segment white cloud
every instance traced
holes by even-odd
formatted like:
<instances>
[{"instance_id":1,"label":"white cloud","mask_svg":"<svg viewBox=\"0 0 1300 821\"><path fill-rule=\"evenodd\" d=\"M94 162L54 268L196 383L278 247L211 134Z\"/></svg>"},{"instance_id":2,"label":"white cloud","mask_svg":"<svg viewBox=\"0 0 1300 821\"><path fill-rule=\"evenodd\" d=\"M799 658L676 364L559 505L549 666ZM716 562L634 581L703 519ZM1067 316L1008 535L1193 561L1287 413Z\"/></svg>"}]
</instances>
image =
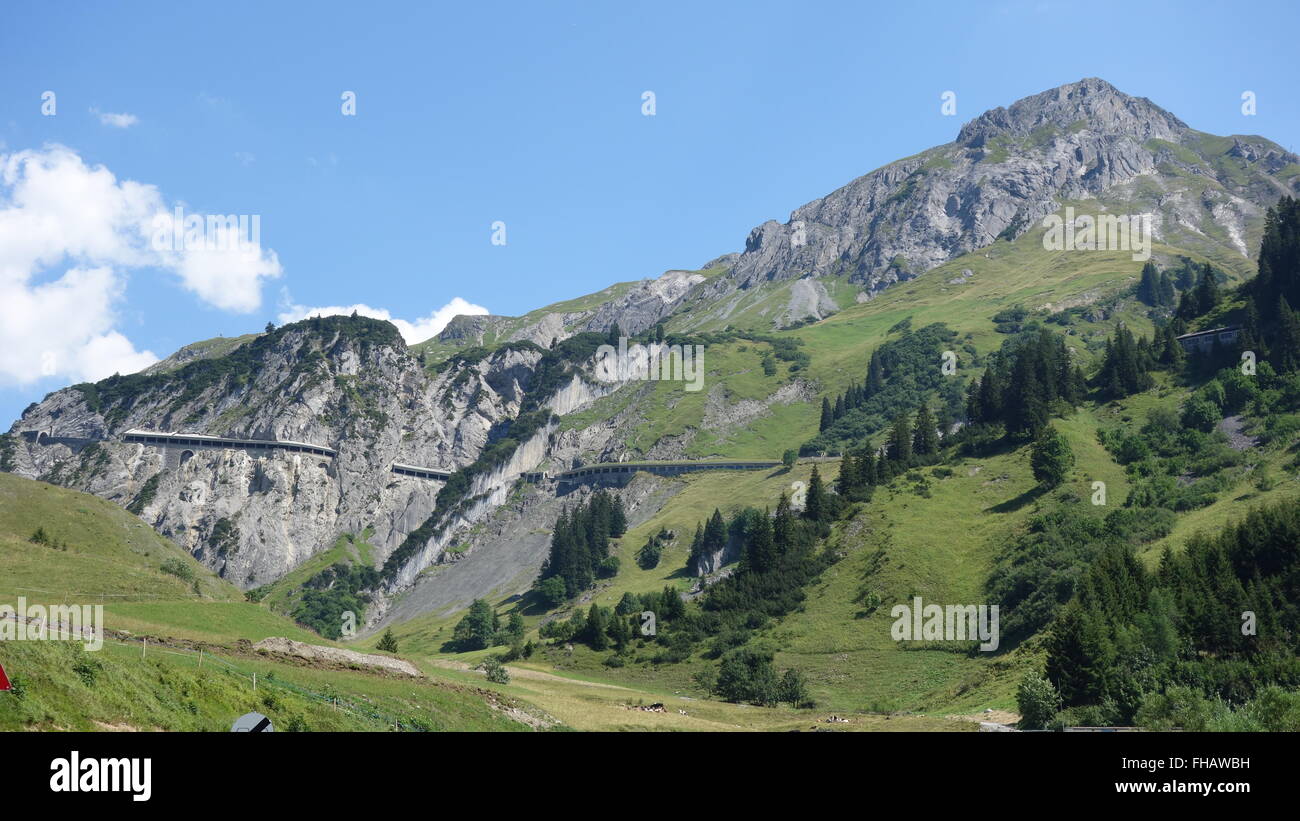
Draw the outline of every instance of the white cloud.
<instances>
[{"instance_id":1,"label":"white cloud","mask_svg":"<svg viewBox=\"0 0 1300 821\"><path fill-rule=\"evenodd\" d=\"M43 149L0 154L0 383L26 384L48 375L91 380L138 370L158 359L151 351L138 351L115 327L128 272L137 267L156 267L173 272L184 286L212 305L229 310L252 311L261 305L261 280L281 275L281 268L274 252L231 245L225 249L195 248L184 242L178 251L154 246L155 225L173 216L157 187L115 177L105 166L87 166L73 150L54 144Z\"/></svg>"},{"instance_id":2,"label":"white cloud","mask_svg":"<svg viewBox=\"0 0 1300 821\"><path fill-rule=\"evenodd\" d=\"M187 287L208 303L222 309L239 312L253 311L261 305L262 280L277 278L283 271L273 250L263 251L260 246L260 215L248 215L232 224L220 215L210 215L205 222L197 215L187 214L181 219L182 235L177 243L175 214L158 213L152 219L153 246L162 264L172 269ZM186 223L200 227L189 228Z\"/></svg>"},{"instance_id":3,"label":"white cloud","mask_svg":"<svg viewBox=\"0 0 1300 821\"><path fill-rule=\"evenodd\" d=\"M490 313L487 308L469 302L460 297L454 297L451 301L434 311L427 317L413 321L393 318L389 311L362 304L347 306L310 307L292 304L277 316L281 324L297 321L311 316L350 315L355 312L359 315L392 322L399 330L407 344L414 344L425 340L439 333L456 315L485 315Z\"/></svg>"},{"instance_id":4,"label":"white cloud","mask_svg":"<svg viewBox=\"0 0 1300 821\"><path fill-rule=\"evenodd\" d=\"M96 109L91 108L91 112L97 115L101 123L111 127L124 129L132 126L138 123L138 119L135 115L128 113L122 113L100 112Z\"/></svg>"}]
</instances>

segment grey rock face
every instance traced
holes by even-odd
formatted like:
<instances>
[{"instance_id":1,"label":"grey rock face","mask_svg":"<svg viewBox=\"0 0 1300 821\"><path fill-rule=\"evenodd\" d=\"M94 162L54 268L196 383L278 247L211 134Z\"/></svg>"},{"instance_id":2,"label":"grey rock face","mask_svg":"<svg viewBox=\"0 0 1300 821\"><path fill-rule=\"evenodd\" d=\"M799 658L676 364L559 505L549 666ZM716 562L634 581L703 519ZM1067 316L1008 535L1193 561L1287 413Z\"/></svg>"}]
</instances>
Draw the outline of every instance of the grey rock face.
<instances>
[{"instance_id":1,"label":"grey rock face","mask_svg":"<svg viewBox=\"0 0 1300 821\"><path fill-rule=\"evenodd\" d=\"M689 271L675 270L666 272L656 279L642 281L630 292L618 300L602 304L585 322L582 329L600 331L605 330L616 324L628 335L637 334L653 326L677 309L692 287L704 281L704 276Z\"/></svg>"},{"instance_id":2,"label":"grey rock face","mask_svg":"<svg viewBox=\"0 0 1300 821\"><path fill-rule=\"evenodd\" d=\"M884 287L919 274L960 255L987 246L1003 235L1014 238L1067 201L1105 197L1110 192L1132 196L1135 189L1124 186L1144 177L1170 177L1190 154L1197 162L1182 171L1202 175L1208 188L1247 203L1237 209L1252 219L1281 193L1297 193L1296 185L1264 177L1298 160L1294 155L1258 138L1237 138L1225 154L1254 165L1247 183L1212 161L1220 150L1170 113L1143 98L1130 97L1100 79L1084 79L987 112L962 127L956 141L881 168L795 210L785 224L770 220L752 230L730 274L702 286L712 300L768 282L811 276L846 275L866 288L864 299ZM1202 223L1235 216L1200 208L1189 222L1196 232L1210 233ZM1160 208L1161 202L1138 199L1135 206ZM818 318L821 312L810 306L803 315Z\"/></svg>"},{"instance_id":3,"label":"grey rock face","mask_svg":"<svg viewBox=\"0 0 1300 821\"><path fill-rule=\"evenodd\" d=\"M363 343L339 333L315 333L303 322L266 348L251 371L203 384L193 374L185 381L147 380L125 401L98 407L77 387L57 391L30 409L11 429L16 441L15 472L88 491L125 506L135 503L144 519L236 585L247 588L271 582L332 543L340 534L369 532L381 560L432 513L439 483L392 473L393 462L452 471L474 460L483 447L494 423L515 415L541 354L510 349L471 365L458 365L438 374L426 372L401 344ZM131 429L209 434L244 439L292 440L336 449L334 458L275 450L197 449L191 458L166 460L160 447L121 441L124 432ZM94 448L29 442L22 431L99 441Z\"/></svg>"}]
</instances>

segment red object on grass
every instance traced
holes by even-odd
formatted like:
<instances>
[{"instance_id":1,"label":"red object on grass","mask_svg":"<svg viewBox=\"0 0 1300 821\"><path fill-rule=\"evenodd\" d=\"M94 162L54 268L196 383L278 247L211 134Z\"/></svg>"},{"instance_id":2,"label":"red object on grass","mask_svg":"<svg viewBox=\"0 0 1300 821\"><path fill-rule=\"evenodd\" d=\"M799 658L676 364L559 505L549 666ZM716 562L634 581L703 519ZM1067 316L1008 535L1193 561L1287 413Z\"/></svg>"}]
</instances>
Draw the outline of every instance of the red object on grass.
<instances>
[{"instance_id":1,"label":"red object on grass","mask_svg":"<svg viewBox=\"0 0 1300 821\"><path fill-rule=\"evenodd\" d=\"M0 691L9 690L11 689L11 685L6 675L2 666L0 666Z\"/></svg>"}]
</instances>

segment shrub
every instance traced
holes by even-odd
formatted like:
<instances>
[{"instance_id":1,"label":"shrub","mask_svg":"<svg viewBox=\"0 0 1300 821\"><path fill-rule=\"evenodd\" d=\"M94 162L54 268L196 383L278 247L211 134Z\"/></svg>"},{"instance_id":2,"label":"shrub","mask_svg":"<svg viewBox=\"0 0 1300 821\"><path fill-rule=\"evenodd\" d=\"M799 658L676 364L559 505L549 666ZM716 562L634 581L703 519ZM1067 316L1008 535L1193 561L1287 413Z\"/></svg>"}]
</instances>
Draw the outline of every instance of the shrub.
<instances>
[{"instance_id":1,"label":"shrub","mask_svg":"<svg viewBox=\"0 0 1300 821\"><path fill-rule=\"evenodd\" d=\"M509 684L510 680L509 672L499 658L492 656L487 659L480 665L480 669L484 670L488 681L499 684Z\"/></svg>"},{"instance_id":2,"label":"shrub","mask_svg":"<svg viewBox=\"0 0 1300 821\"><path fill-rule=\"evenodd\" d=\"M1061 707L1061 698L1051 682L1038 672L1030 672L1023 677L1017 689L1017 705L1022 717L1019 726L1023 729L1044 729Z\"/></svg>"}]
</instances>

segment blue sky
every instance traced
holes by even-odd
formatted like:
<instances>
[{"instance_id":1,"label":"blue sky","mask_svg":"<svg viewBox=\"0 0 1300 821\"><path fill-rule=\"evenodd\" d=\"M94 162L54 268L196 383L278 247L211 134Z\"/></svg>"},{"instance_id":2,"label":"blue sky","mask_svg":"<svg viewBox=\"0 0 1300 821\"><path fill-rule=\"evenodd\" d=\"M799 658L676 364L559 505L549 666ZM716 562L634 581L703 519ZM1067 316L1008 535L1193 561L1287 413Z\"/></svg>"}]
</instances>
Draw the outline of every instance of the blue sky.
<instances>
[{"instance_id":1,"label":"blue sky","mask_svg":"<svg viewBox=\"0 0 1300 821\"><path fill-rule=\"evenodd\" d=\"M367 305L426 330L454 298L507 315L740 250L749 230L886 163L953 139L961 124L985 110L1085 76L1101 76L1128 93L1150 98L1202 131L1261 135L1300 148L1300 115L1293 92L1298 14L1292 3L1257 3L1229 13L1219 3L987 3L496 3L25 3L8 5L0 32L0 304L0 418L15 419L27 403L69 382L136 367L194 340L253 331L305 307ZM260 215L263 256L237 270L143 252L138 239L104 239L95 227L129 233L153 210L180 204L190 213ZM957 116L942 116L940 94L957 93ZM1258 115L1242 116L1241 93L1256 94ZM343 91L356 93L356 116L341 114ZM506 223L506 245L491 243L493 222ZM655 93L655 116L641 114L644 91ZM55 92L55 116L41 112L45 91ZM31 217L40 208L54 208L56 219Z\"/></svg>"}]
</instances>

